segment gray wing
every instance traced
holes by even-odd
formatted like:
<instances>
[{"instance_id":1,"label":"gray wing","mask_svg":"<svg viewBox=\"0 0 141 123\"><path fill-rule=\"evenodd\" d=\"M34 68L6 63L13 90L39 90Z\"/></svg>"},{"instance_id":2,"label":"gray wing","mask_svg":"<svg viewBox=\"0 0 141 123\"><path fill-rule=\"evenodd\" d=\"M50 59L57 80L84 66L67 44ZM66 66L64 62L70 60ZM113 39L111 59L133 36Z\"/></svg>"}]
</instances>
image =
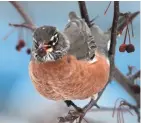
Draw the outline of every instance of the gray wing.
<instances>
[{"instance_id":1,"label":"gray wing","mask_svg":"<svg viewBox=\"0 0 141 123\"><path fill-rule=\"evenodd\" d=\"M95 39L96 44L97 46L97 50L102 54L103 54L108 57L108 52L110 44L110 40L111 32L110 31L104 32L103 31L98 25L94 24L91 28L91 32Z\"/></svg>"},{"instance_id":2,"label":"gray wing","mask_svg":"<svg viewBox=\"0 0 141 123\"><path fill-rule=\"evenodd\" d=\"M90 28L89 28L84 20L76 16L76 13L74 17L72 14L71 16L72 12L68 15L70 15L70 21L66 26L63 33L66 35L70 42L70 47L69 54L71 54L75 56L76 56L77 59L89 59L93 56L95 52L96 46L94 39L95 38L91 35L91 31ZM74 12L73 13L74 15Z\"/></svg>"}]
</instances>

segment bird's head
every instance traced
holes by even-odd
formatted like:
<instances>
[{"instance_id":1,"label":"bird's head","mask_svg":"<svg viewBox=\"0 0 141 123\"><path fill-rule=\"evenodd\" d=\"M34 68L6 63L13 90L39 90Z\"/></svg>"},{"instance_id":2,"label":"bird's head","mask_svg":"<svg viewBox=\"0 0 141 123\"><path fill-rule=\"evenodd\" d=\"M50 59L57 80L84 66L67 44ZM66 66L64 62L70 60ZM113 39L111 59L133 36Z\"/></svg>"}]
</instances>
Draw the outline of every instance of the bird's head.
<instances>
[{"instance_id":1,"label":"bird's head","mask_svg":"<svg viewBox=\"0 0 141 123\"><path fill-rule=\"evenodd\" d=\"M45 62L58 60L59 59L66 54L69 49L69 42L65 36L65 35L61 33L58 31L57 31L56 27L50 26L44 26L37 28L33 33L33 40L32 55L34 59L40 62Z\"/></svg>"}]
</instances>

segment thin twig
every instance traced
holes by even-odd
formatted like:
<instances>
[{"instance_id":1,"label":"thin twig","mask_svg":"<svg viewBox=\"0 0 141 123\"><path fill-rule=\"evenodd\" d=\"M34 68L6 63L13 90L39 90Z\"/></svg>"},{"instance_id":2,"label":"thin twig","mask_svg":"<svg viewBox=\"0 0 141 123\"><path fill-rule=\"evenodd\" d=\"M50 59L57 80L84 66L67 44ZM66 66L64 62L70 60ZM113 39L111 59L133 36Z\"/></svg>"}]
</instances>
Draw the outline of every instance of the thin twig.
<instances>
[{"instance_id":1,"label":"thin twig","mask_svg":"<svg viewBox=\"0 0 141 123\"><path fill-rule=\"evenodd\" d=\"M3 38L3 40L6 40L13 32L14 34L15 29L14 27L13 29L8 32Z\"/></svg>"},{"instance_id":2,"label":"thin twig","mask_svg":"<svg viewBox=\"0 0 141 123\"><path fill-rule=\"evenodd\" d=\"M127 24L128 37L129 37L129 43L131 44L130 32Z\"/></svg>"},{"instance_id":3,"label":"thin twig","mask_svg":"<svg viewBox=\"0 0 141 123\"><path fill-rule=\"evenodd\" d=\"M128 112L128 109L126 108L121 108L123 109L119 108L115 108L115 109L112 107L103 107L99 106L102 107L100 109L96 108L94 108L88 111L91 112L101 112L112 111L113 113L113 110L118 111Z\"/></svg>"},{"instance_id":4,"label":"thin twig","mask_svg":"<svg viewBox=\"0 0 141 123\"><path fill-rule=\"evenodd\" d=\"M130 107L130 109L133 109L137 115L138 119L138 122L140 122L140 113L138 108L136 108L138 107L131 104L126 101L125 103L124 101L124 105L126 105Z\"/></svg>"},{"instance_id":5,"label":"thin twig","mask_svg":"<svg viewBox=\"0 0 141 123\"><path fill-rule=\"evenodd\" d=\"M132 75L133 71L133 70L135 67L136 66L132 66L128 65L128 73L125 75L129 76Z\"/></svg>"},{"instance_id":6,"label":"thin twig","mask_svg":"<svg viewBox=\"0 0 141 123\"><path fill-rule=\"evenodd\" d=\"M132 37L134 37L134 33L133 24L131 20L131 27L132 33Z\"/></svg>"},{"instance_id":7,"label":"thin twig","mask_svg":"<svg viewBox=\"0 0 141 123\"><path fill-rule=\"evenodd\" d=\"M126 30L124 40L124 45L126 43L126 39L128 30L126 27Z\"/></svg>"},{"instance_id":8,"label":"thin twig","mask_svg":"<svg viewBox=\"0 0 141 123\"><path fill-rule=\"evenodd\" d=\"M34 31L36 28L34 26L27 24L13 24L9 23L9 26L20 27L24 27L30 29L32 31Z\"/></svg>"},{"instance_id":9,"label":"thin twig","mask_svg":"<svg viewBox=\"0 0 141 123\"><path fill-rule=\"evenodd\" d=\"M107 8L104 13L105 16L111 4L111 1L110 1Z\"/></svg>"},{"instance_id":10,"label":"thin twig","mask_svg":"<svg viewBox=\"0 0 141 123\"><path fill-rule=\"evenodd\" d=\"M129 79L131 79L133 81L138 78L140 77L140 70L136 72L136 73L129 77Z\"/></svg>"}]
</instances>

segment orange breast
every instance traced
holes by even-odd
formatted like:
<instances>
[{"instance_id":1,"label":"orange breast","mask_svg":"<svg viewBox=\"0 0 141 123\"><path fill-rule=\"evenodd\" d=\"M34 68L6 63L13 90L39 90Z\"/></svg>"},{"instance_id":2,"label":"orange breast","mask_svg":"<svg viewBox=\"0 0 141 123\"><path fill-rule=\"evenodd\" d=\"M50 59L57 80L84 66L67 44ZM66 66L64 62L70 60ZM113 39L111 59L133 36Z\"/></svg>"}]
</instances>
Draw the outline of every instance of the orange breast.
<instances>
[{"instance_id":1,"label":"orange breast","mask_svg":"<svg viewBox=\"0 0 141 123\"><path fill-rule=\"evenodd\" d=\"M97 60L96 62L91 64L86 61L78 61L75 57L71 56L67 57L66 56L64 57L60 60L54 62L40 63L39 63L35 61L31 61L29 65L29 73L32 81L35 87L41 95L42 95L49 99L56 100L62 100L70 99L68 100L81 99L85 99L101 91L104 87L108 80L109 74L109 65L105 57L97 54L96 56ZM69 61L68 63L68 59L69 57Z\"/></svg>"}]
</instances>

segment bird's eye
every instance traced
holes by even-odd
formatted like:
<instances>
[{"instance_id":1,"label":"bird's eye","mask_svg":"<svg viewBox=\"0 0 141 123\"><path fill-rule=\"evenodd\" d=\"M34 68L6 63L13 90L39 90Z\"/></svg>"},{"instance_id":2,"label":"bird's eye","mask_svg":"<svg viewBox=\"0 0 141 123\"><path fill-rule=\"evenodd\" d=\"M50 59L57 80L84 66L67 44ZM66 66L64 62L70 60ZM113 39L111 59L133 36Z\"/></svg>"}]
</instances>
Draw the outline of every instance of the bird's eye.
<instances>
[{"instance_id":1,"label":"bird's eye","mask_svg":"<svg viewBox=\"0 0 141 123\"><path fill-rule=\"evenodd\" d=\"M49 44L53 46L55 46L57 43L59 39L58 33L56 32L50 39L50 40Z\"/></svg>"}]
</instances>

